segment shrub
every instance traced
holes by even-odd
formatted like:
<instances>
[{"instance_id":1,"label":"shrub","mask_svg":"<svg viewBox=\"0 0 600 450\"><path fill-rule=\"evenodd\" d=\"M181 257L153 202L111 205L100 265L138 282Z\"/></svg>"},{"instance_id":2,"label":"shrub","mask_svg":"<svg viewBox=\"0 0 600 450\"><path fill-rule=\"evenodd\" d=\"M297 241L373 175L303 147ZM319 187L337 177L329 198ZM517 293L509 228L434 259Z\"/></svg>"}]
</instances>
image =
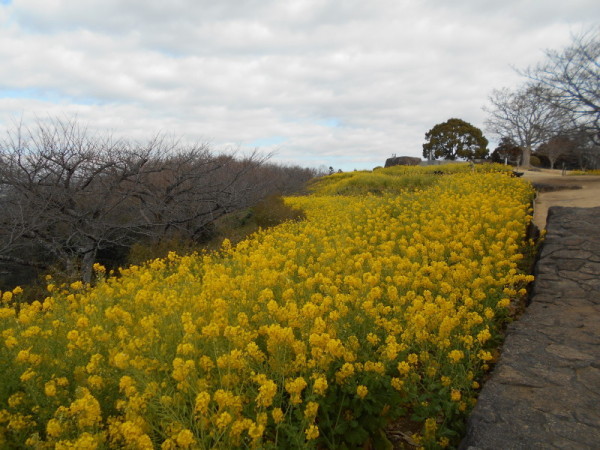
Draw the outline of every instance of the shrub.
<instances>
[{"instance_id":1,"label":"shrub","mask_svg":"<svg viewBox=\"0 0 600 450\"><path fill-rule=\"evenodd\" d=\"M531 155L530 158L530 164L534 167L541 167L542 164L540 159L539 157L535 155Z\"/></svg>"}]
</instances>

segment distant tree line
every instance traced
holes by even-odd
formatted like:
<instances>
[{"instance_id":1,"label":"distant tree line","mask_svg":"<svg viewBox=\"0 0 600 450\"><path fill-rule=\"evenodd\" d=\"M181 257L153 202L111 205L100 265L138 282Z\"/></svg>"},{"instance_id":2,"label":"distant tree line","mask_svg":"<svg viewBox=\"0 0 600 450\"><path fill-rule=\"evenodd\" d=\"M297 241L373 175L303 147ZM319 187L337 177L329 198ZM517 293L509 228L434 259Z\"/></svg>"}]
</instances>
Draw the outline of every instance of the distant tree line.
<instances>
[{"instance_id":1,"label":"distant tree line","mask_svg":"<svg viewBox=\"0 0 600 450\"><path fill-rule=\"evenodd\" d=\"M200 242L205 239L216 219L230 212L248 207L271 194L290 194L301 191L307 181L317 175L316 170L270 163L268 157L255 152L242 156L215 153L207 144L187 145L158 136L143 143L129 141L91 132L74 120L53 119L38 122L32 127L15 124L0 143L0 263L22 265L45 270L53 267L69 276L91 281L93 265L101 252L123 250L140 241L157 242L175 236Z\"/></svg>"}]
</instances>

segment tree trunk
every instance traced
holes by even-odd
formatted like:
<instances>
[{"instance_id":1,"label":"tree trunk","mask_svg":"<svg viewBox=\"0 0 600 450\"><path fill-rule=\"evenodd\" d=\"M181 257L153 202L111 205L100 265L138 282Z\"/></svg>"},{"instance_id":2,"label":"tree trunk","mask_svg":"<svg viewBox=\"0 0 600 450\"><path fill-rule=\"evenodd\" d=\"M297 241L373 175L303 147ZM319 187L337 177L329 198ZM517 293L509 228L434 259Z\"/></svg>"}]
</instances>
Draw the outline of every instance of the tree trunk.
<instances>
[{"instance_id":1,"label":"tree trunk","mask_svg":"<svg viewBox=\"0 0 600 450\"><path fill-rule=\"evenodd\" d=\"M81 275L83 283L90 283L92 278L93 269L93 265L95 261L96 253L96 249L94 248L86 251L83 256L81 263Z\"/></svg>"},{"instance_id":2,"label":"tree trunk","mask_svg":"<svg viewBox=\"0 0 600 450\"><path fill-rule=\"evenodd\" d=\"M531 166L530 160L531 156L531 147L527 146L522 148L522 161L521 163L522 167L526 168L530 168Z\"/></svg>"}]
</instances>

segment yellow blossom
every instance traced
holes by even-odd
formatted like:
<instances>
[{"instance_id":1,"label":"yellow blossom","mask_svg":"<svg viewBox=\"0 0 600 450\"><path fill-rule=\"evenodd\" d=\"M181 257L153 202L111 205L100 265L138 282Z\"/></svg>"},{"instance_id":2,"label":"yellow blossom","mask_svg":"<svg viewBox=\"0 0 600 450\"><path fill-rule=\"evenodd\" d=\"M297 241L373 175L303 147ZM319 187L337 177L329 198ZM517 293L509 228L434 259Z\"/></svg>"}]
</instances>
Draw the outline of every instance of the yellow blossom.
<instances>
[{"instance_id":1,"label":"yellow blossom","mask_svg":"<svg viewBox=\"0 0 600 450\"><path fill-rule=\"evenodd\" d=\"M313 390L315 394L320 395L324 395L328 387L328 383L326 378L321 376L320 376L316 378L315 379L313 385Z\"/></svg>"},{"instance_id":2,"label":"yellow blossom","mask_svg":"<svg viewBox=\"0 0 600 450\"><path fill-rule=\"evenodd\" d=\"M343 383L348 377L352 376L355 372L354 366L353 365L349 363L345 363L341 368L336 374L336 379L338 383Z\"/></svg>"},{"instance_id":3,"label":"yellow blossom","mask_svg":"<svg viewBox=\"0 0 600 450\"><path fill-rule=\"evenodd\" d=\"M208 410L208 406L210 402L211 398L209 393L207 392L200 392L196 397L195 402L195 406L194 408L196 412L204 415L207 414Z\"/></svg>"},{"instance_id":4,"label":"yellow blossom","mask_svg":"<svg viewBox=\"0 0 600 450\"><path fill-rule=\"evenodd\" d=\"M20 379L22 382L26 382L30 380L34 377L36 376L36 372L34 371L30 368L29 367L26 371L21 374Z\"/></svg>"},{"instance_id":5,"label":"yellow blossom","mask_svg":"<svg viewBox=\"0 0 600 450\"><path fill-rule=\"evenodd\" d=\"M477 340L482 344L488 341L492 337L488 327L487 329L487 327L481 331L477 334Z\"/></svg>"},{"instance_id":6,"label":"yellow blossom","mask_svg":"<svg viewBox=\"0 0 600 450\"><path fill-rule=\"evenodd\" d=\"M57 419L51 419L47 422L46 426L46 430L49 436L56 438L57 437L61 434L62 430L60 423Z\"/></svg>"},{"instance_id":7,"label":"yellow blossom","mask_svg":"<svg viewBox=\"0 0 600 450\"><path fill-rule=\"evenodd\" d=\"M258 405L263 407L267 407L271 406L274 397L277 392L277 385L271 380L266 380L260 384L259 393L256 398L256 401Z\"/></svg>"},{"instance_id":8,"label":"yellow blossom","mask_svg":"<svg viewBox=\"0 0 600 450\"><path fill-rule=\"evenodd\" d=\"M317 414L319 406L319 404L315 402L307 402L304 413L305 418L310 421L314 420Z\"/></svg>"},{"instance_id":9,"label":"yellow blossom","mask_svg":"<svg viewBox=\"0 0 600 450\"><path fill-rule=\"evenodd\" d=\"M137 392L135 385L135 381L129 376L122 376L119 382L119 387L120 391L125 393L125 395L129 397L133 395Z\"/></svg>"},{"instance_id":10,"label":"yellow blossom","mask_svg":"<svg viewBox=\"0 0 600 450\"><path fill-rule=\"evenodd\" d=\"M454 349L456 350L453 350L448 353L448 357L452 363L457 363L464 358L464 354L462 351L458 350Z\"/></svg>"},{"instance_id":11,"label":"yellow blossom","mask_svg":"<svg viewBox=\"0 0 600 450\"><path fill-rule=\"evenodd\" d=\"M299 377L293 380L289 380L285 382L285 388L287 392L291 395L291 400L292 404L296 404L301 403L301 398L300 396L303 390L306 388L307 384L303 377Z\"/></svg>"},{"instance_id":12,"label":"yellow blossom","mask_svg":"<svg viewBox=\"0 0 600 450\"><path fill-rule=\"evenodd\" d=\"M233 421L232 415L225 411L220 414L217 418L215 422L216 426L220 429L222 429L226 427Z\"/></svg>"},{"instance_id":13,"label":"yellow blossom","mask_svg":"<svg viewBox=\"0 0 600 450\"><path fill-rule=\"evenodd\" d=\"M188 448L194 445L196 441L192 432L188 429L184 429L179 432L175 438L175 440L180 447L184 448Z\"/></svg>"},{"instance_id":14,"label":"yellow blossom","mask_svg":"<svg viewBox=\"0 0 600 450\"><path fill-rule=\"evenodd\" d=\"M272 412L271 412L274 422L277 424L281 423L284 419L284 414L281 408L273 408Z\"/></svg>"},{"instance_id":15,"label":"yellow blossom","mask_svg":"<svg viewBox=\"0 0 600 450\"><path fill-rule=\"evenodd\" d=\"M504 298L497 302L497 306L500 308L507 308L509 307L511 302L509 298Z\"/></svg>"},{"instance_id":16,"label":"yellow blossom","mask_svg":"<svg viewBox=\"0 0 600 450\"><path fill-rule=\"evenodd\" d=\"M305 430L306 440L313 440L319 437L319 428L315 425L311 425Z\"/></svg>"},{"instance_id":17,"label":"yellow blossom","mask_svg":"<svg viewBox=\"0 0 600 450\"><path fill-rule=\"evenodd\" d=\"M478 352L478 356L481 360L485 361L489 361L494 358L493 357L492 354L488 351L481 350Z\"/></svg>"},{"instance_id":18,"label":"yellow blossom","mask_svg":"<svg viewBox=\"0 0 600 450\"><path fill-rule=\"evenodd\" d=\"M391 384L394 389L400 391L404 388L404 381L396 377L392 377L391 380Z\"/></svg>"},{"instance_id":19,"label":"yellow blossom","mask_svg":"<svg viewBox=\"0 0 600 450\"><path fill-rule=\"evenodd\" d=\"M55 396L57 391L56 389L56 385L54 381L50 381L45 384L45 388L44 389L45 395L50 397Z\"/></svg>"},{"instance_id":20,"label":"yellow blossom","mask_svg":"<svg viewBox=\"0 0 600 450\"><path fill-rule=\"evenodd\" d=\"M411 369L410 370L410 365L406 362L405 361L401 361L397 366L398 372L403 375L405 375L409 373Z\"/></svg>"},{"instance_id":21,"label":"yellow blossom","mask_svg":"<svg viewBox=\"0 0 600 450\"><path fill-rule=\"evenodd\" d=\"M461 400L461 393L459 390L453 389L451 391L451 399L452 401L457 402Z\"/></svg>"},{"instance_id":22,"label":"yellow blossom","mask_svg":"<svg viewBox=\"0 0 600 450\"><path fill-rule=\"evenodd\" d=\"M129 363L129 357L128 353L120 352L115 355L113 360L116 367L120 369L124 369L128 367Z\"/></svg>"},{"instance_id":23,"label":"yellow blossom","mask_svg":"<svg viewBox=\"0 0 600 450\"><path fill-rule=\"evenodd\" d=\"M74 290L79 290L83 288L83 284L81 281L77 281L70 284L70 288Z\"/></svg>"},{"instance_id":24,"label":"yellow blossom","mask_svg":"<svg viewBox=\"0 0 600 450\"><path fill-rule=\"evenodd\" d=\"M261 438L263 435L266 426L257 424L251 424L248 430L248 434L253 440L257 440Z\"/></svg>"},{"instance_id":25,"label":"yellow blossom","mask_svg":"<svg viewBox=\"0 0 600 450\"><path fill-rule=\"evenodd\" d=\"M368 389L367 387L363 385L359 385L357 388L356 392L359 398L364 399L368 393Z\"/></svg>"}]
</instances>

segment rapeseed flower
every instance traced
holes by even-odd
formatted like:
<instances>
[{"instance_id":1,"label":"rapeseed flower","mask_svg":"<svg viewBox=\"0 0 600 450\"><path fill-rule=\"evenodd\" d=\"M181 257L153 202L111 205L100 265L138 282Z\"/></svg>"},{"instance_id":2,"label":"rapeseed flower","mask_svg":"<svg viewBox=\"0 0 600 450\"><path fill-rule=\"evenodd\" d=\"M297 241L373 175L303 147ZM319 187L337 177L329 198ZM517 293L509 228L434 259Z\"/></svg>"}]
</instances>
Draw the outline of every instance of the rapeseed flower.
<instances>
[{"instance_id":1,"label":"rapeseed flower","mask_svg":"<svg viewBox=\"0 0 600 450\"><path fill-rule=\"evenodd\" d=\"M320 433L319 432L319 428L315 425L311 425L305 430L306 440L309 440L307 441L313 440L319 437Z\"/></svg>"},{"instance_id":2,"label":"rapeseed flower","mask_svg":"<svg viewBox=\"0 0 600 450\"><path fill-rule=\"evenodd\" d=\"M172 253L166 258L123 269L119 278L107 276L96 266L98 282L93 288L77 282L67 286L48 279L48 298L17 307L19 290L3 292L0 313L0 365L4 379L13 380L0 402L0 437L11 440L6 446L22 447L27 439L7 430L8 424L23 436L38 436L35 447L87 445L150 448L154 444L167 448L276 446L295 441L309 447L332 445L359 446L327 424L340 420L356 421L369 434L406 409L423 419L423 428L414 440L428 446L451 445L442 437L452 435L447 428L473 405L479 378L492 360L503 318L530 278L519 271L520 249L529 215L528 204L533 192L524 182L501 174L476 172L432 179L424 188L377 195L317 195L287 199L288 203L306 211L307 221L282 224L235 245L225 243L221 252L182 256ZM342 174L326 181L333 192L355 175ZM338 410L344 400L368 405L370 413L359 408ZM406 169L393 169L388 177L398 177ZM428 173L415 167L416 177Z\"/></svg>"},{"instance_id":3,"label":"rapeseed flower","mask_svg":"<svg viewBox=\"0 0 600 450\"><path fill-rule=\"evenodd\" d=\"M368 392L368 388L367 387L363 385L359 385L356 390L356 393L359 398L363 399L367 396Z\"/></svg>"}]
</instances>

